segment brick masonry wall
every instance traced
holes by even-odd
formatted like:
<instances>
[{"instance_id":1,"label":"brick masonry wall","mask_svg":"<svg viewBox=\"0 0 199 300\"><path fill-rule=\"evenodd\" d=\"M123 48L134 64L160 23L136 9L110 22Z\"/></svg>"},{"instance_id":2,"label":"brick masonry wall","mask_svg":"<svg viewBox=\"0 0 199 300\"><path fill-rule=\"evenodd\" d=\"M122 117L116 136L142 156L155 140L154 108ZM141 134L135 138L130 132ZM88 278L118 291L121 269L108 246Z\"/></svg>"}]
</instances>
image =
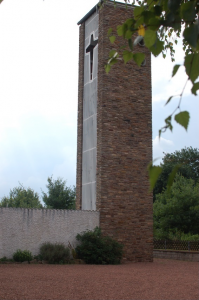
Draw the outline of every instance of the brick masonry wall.
<instances>
[{"instance_id":1,"label":"brick masonry wall","mask_svg":"<svg viewBox=\"0 0 199 300\"><path fill-rule=\"evenodd\" d=\"M12 208L0 208L0 258L4 256L8 258L12 258L13 253L18 249L31 251L33 255L38 255L40 245L44 242L50 242L54 243L56 242L63 243L67 246L69 241L74 247L76 244L76 235L86 230L92 230L97 226L99 226L99 212L95 211L79 211L65 210L43 209L34 209Z\"/></svg>"},{"instance_id":2,"label":"brick masonry wall","mask_svg":"<svg viewBox=\"0 0 199 300\"><path fill-rule=\"evenodd\" d=\"M153 256L154 258L169 259L181 260L186 261L190 261L199 262L199 252L193 252L177 251L159 250L154 250L153 252Z\"/></svg>"},{"instance_id":3,"label":"brick masonry wall","mask_svg":"<svg viewBox=\"0 0 199 300\"><path fill-rule=\"evenodd\" d=\"M133 261L153 261L153 226L152 222L153 208L153 204L152 193L149 193L149 181L147 171L147 165L152 159L152 114L151 91L151 61L150 52L144 47L137 46L137 51L146 53L146 66L139 68L133 61L126 64L122 61L112 67L111 71L107 76L104 67L108 60L110 50L115 48L124 43L123 39L117 37L115 44L111 44L107 35L108 30L111 26L116 32L116 27L124 21L132 16L133 11L132 7L127 10L124 5L119 4L115 10L112 3L107 1L99 12L98 68L98 93L97 116L97 162L96 179L97 183L96 192L96 209L100 211L100 226L105 234L113 237L124 244L124 258ZM84 22L80 27L79 80L78 113L77 177L77 209L81 209L82 155L82 117L83 95L83 65L84 49L83 45L84 33Z\"/></svg>"},{"instance_id":4,"label":"brick masonry wall","mask_svg":"<svg viewBox=\"0 0 199 300\"><path fill-rule=\"evenodd\" d=\"M83 23L79 28L79 68L78 89L78 113L77 134L77 158L76 179L76 209L81 209L82 189L82 148L83 140L82 142L83 132L83 99L84 77L84 51L85 29L85 23Z\"/></svg>"},{"instance_id":5,"label":"brick masonry wall","mask_svg":"<svg viewBox=\"0 0 199 300\"><path fill-rule=\"evenodd\" d=\"M144 52L146 55L146 66L142 67L138 67L133 61L129 62L125 65L123 61L113 66L109 74L106 74L104 67L108 60L109 51L125 43L123 39L117 37L115 44L111 44L107 35L108 29L111 28L116 32L116 27L124 21L132 16L133 11L132 8L127 9L122 5L118 5L115 10L111 3L107 2L99 12L98 76L97 137L97 208L100 212L100 226L103 232L115 238L119 241L124 244L124 257L129 260L134 261L153 261L152 203L153 205L152 193L149 193L149 181L147 171L147 165L152 159L152 114L151 91L151 59L149 51L144 47L138 46L135 50Z\"/></svg>"}]
</instances>

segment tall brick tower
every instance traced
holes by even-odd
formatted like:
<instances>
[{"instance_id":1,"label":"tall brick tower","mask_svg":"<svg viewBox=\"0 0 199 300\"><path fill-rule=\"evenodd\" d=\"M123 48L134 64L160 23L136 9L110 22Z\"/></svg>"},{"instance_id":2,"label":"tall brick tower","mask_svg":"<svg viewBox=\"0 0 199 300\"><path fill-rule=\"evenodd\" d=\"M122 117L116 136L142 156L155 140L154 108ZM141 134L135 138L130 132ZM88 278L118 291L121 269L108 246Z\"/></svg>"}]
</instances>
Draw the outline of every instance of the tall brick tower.
<instances>
[{"instance_id":1,"label":"tall brick tower","mask_svg":"<svg viewBox=\"0 0 199 300\"><path fill-rule=\"evenodd\" d=\"M107 33L109 28L115 29L120 24L133 15L133 6L126 8L124 4L118 3L115 9L112 1L106 1L100 11L97 6L92 9L78 22L80 32L79 37L79 78L78 101L78 121L76 197L77 209L88 210L100 210L100 226L103 232L124 244L124 256L127 260L138 261L153 261L152 195L149 191L149 183L147 171L147 165L152 159L152 126L151 81L151 63L150 52L144 47L138 45L137 52L144 52L146 56L146 63L143 67L139 67L132 61L126 64L122 61L113 66L109 74L105 73L104 67L107 62L110 50L115 47L109 40ZM116 38L119 42L123 43L122 39Z\"/></svg>"}]
</instances>

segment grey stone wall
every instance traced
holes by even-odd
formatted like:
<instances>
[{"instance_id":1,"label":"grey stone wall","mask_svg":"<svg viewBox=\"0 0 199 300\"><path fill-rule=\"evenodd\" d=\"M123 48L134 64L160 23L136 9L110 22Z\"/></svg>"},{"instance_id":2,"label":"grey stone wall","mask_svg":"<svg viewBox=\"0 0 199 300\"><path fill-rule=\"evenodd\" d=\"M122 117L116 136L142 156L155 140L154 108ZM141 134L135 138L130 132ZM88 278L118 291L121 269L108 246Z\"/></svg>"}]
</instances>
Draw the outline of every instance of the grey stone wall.
<instances>
[{"instance_id":1,"label":"grey stone wall","mask_svg":"<svg viewBox=\"0 0 199 300\"><path fill-rule=\"evenodd\" d=\"M76 235L86 230L91 230L98 226L99 226L99 211L79 211L65 210L43 209L6 208L0 208L0 258L4 256L8 258L12 258L13 253L18 249L31 251L33 255L37 255L39 252L39 248L42 243L50 241L54 243L56 242L63 243L67 246L69 241L74 247L76 244Z\"/></svg>"},{"instance_id":2,"label":"grey stone wall","mask_svg":"<svg viewBox=\"0 0 199 300\"><path fill-rule=\"evenodd\" d=\"M191 252L185 251L181 251L163 250L154 250L153 252L153 256L154 258L169 259L181 260L186 261L190 261L199 262L199 252L195 251L189 251Z\"/></svg>"}]
</instances>

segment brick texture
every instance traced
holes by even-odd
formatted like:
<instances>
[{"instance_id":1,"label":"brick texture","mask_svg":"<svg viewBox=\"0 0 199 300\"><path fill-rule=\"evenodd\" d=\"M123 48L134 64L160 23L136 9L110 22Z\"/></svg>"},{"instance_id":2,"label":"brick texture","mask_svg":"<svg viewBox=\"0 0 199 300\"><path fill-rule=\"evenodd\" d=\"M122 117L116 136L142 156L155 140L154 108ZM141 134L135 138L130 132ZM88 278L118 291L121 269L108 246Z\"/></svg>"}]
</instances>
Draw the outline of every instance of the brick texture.
<instances>
[{"instance_id":1,"label":"brick texture","mask_svg":"<svg viewBox=\"0 0 199 300\"><path fill-rule=\"evenodd\" d=\"M79 67L78 88L78 114L77 135L77 157L76 178L76 209L81 209L82 189L82 149L83 139L82 141L83 133L83 99L84 77L84 51L85 29L85 23L83 23L79 28Z\"/></svg>"},{"instance_id":2,"label":"brick texture","mask_svg":"<svg viewBox=\"0 0 199 300\"><path fill-rule=\"evenodd\" d=\"M117 48L126 42L121 38L117 38L115 44L111 44L107 35L107 32L110 27L115 31L117 26L127 19L131 17L133 12L132 8L126 9L124 5L119 5L115 9L112 3L106 2L103 7L99 12L98 69L98 93L97 116L97 160L96 181L97 179L96 202L97 208L100 212L100 223L103 233L113 237L124 244L124 259L135 261L153 261L153 253L152 206L153 203L152 195L149 191L149 181L147 171L147 165L152 159L152 126L151 81L151 61L150 52L144 47L138 46L137 51L146 53L146 65L143 67L139 67L132 61L126 64L122 61L113 66L109 74L106 74L104 67L107 62L110 50ZM79 97L79 106L82 107L81 94ZM77 203L81 202L78 192L77 197ZM81 125L82 120L78 120L78 129ZM82 147L80 142L78 139L78 147ZM80 178L77 172L77 183ZM77 190L80 189L80 182L77 186ZM82 115L79 111L79 107L77 115ZM79 157L77 164L81 161ZM77 166L79 171L81 166ZM76 206L80 208L80 203Z\"/></svg>"}]
</instances>

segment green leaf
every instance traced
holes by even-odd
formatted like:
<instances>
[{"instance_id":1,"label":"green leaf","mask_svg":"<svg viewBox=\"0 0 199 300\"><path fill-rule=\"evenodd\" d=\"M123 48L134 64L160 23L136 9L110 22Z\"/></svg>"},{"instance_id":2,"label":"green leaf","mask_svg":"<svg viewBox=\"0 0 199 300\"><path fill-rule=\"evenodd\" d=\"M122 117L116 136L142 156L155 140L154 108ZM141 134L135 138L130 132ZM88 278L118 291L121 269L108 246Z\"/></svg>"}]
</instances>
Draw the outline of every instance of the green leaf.
<instances>
[{"instance_id":1,"label":"green leaf","mask_svg":"<svg viewBox=\"0 0 199 300\"><path fill-rule=\"evenodd\" d=\"M186 3L184 3L182 4L180 9L181 15L181 16L184 20L186 22L191 22L195 20L196 14L195 5L196 5L195 1L190 1Z\"/></svg>"},{"instance_id":2,"label":"green leaf","mask_svg":"<svg viewBox=\"0 0 199 300\"><path fill-rule=\"evenodd\" d=\"M132 35L133 34L131 30L128 29L125 34L125 38L127 39L131 39Z\"/></svg>"},{"instance_id":3,"label":"green leaf","mask_svg":"<svg viewBox=\"0 0 199 300\"><path fill-rule=\"evenodd\" d=\"M115 58L112 58L109 64L111 65L109 66L111 66L117 63L119 61Z\"/></svg>"},{"instance_id":4,"label":"green leaf","mask_svg":"<svg viewBox=\"0 0 199 300\"><path fill-rule=\"evenodd\" d=\"M118 36L123 36L124 32L124 28L123 25L119 25L118 27L117 25L117 32Z\"/></svg>"},{"instance_id":5,"label":"green leaf","mask_svg":"<svg viewBox=\"0 0 199 300\"><path fill-rule=\"evenodd\" d=\"M173 67L172 77L175 76L175 75L177 72L180 66L181 65L177 64Z\"/></svg>"},{"instance_id":6,"label":"green leaf","mask_svg":"<svg viewBox=\"0 0 199 300\"><path fill-rule=\"evenodd\" d=\"M105 66L105 70L107 74L108 74L111 68L110 64L106 64Z\"/></svg>"},{"instance_id":7,"label":"green leaf","mask_svg":"<svg viewBox=\"0 0 199 300\"><path fill-rule=\"evenodd\" d=\"M109 28L108 32L107 33L108 36L110 36L112 32L112 28Z\"/></svg>"},{"instance_id":8,"label":"green leaf","mask_svg":"<svg viewBox=\"0 0 199 300\"><path fill-rule=\"evenodd\" d=\"M175 115L175 121L185 128L185 130L187 130L189 122L190 117L189 112L185 111L181 112L180 113Z\"/></svg>"},{"instance_id":9,"label":"green leaf","mask_svg":"<svg viewBox=\"0 0 199 300\"><path fill-rule=\"evenodd\" d=\"M122 36L125 37L125 34L128 28L127 24L123 23L122 25L117 26L117 30L118 36Z\"/></svg>"},{"instance_id":10,"label":"green leaf","mask_svg":"<svg viewBox=\"0 0 199 300\"><path fill-rule=\"evenodd\" d=\"M160 21L155 17L153 18L151 18L148 23L147 28L148 28L154 31L158 31L157 30L160 26Z\"/></svg>"},{"instance_id":11,"label":"green leaf","mask_svg":"<svg viewBox=\"0 0 199 300\"><path fill-rule=\"evenodd\" d=\"M165 104L165 106L169 103L174 96L170 96Z\"/></svg>"},{"instance_id":12,"label":"green leaf","mask_svg":"<svg viewBox=\"0 0 199 300\"><path fill-rule=\"evenodd\" d=\"M133 50L132 38L131 40L131 37L128 41L129 48L132 50Z\"/></svg>"},{"instance_id":13,"label":"green leaf","mask_svg":"<svg viewBox=\"0 0 199 300\"><path fill-rule=\"evenodd\" d=\"M197 83L194 83L192 89L191 88L192 94L197 95L196 91L199 90L199 82L195 82Z\"/></svg>"},{"instance_id":14,"label":"green leaf","mask_svg":"<svg viewBox=\"0 0 199 300\"><path fill-rule=\"evenodd\" d=\"M147 0L147 4L149 8L149 9L153 7L155 3L156 2L158 1L155 1Z\"/></svg>"},{"instance_id":15,"label":"green leaf","mask_svg":"<svg viewBox=\"0 0 199 300\"><path fill-rule=\"evenodd\" d=\"M112 44L115 42L116 37L114 36L110 36L109 39Z\"/></svg>"},{"instance_id":16,"label":"green leaf","mask_svg":"<svg viewBox=\"0 0 199 300\"><path fill-rule=\"evenodd\" d=\"M134 25L134 28L139 28L139 26L145 24L143 23L147 23L144 21L144 17L142 15L136 22Z\"/></svg>"},{"instance_id":17,"label":"green leaf","mask_svg":"<svg viewBox=\"0 0 199 300\"><path fill-rule=\"evenodd\" d=\"M181 2L181 0L169 0L164 2L167 3L168 1L168 7L171 11L175 12L180 6Z\"/></svg>"},{"instance_id":18,"label":"green leaf","mask_svg":"<svg viewBox=\"0 0 199 300\"><path fill-rule=\"evenodd\" d=\"M144 40L146 47L150 48L151 47L154 45L157 37L156 32L152 30L148 29L149 30L146 30L144 38Z\"/></svg>"},{"instance_id":19,"label":"green leaf","mask_svg":"<svg viewBox=\"0 0 199 300\"><path fill-rule=\"evenodd\" d=\"M162 171L162 167L158 166L151 165L153 164L151 162L148 166L149 177L150 185L150 190L153 190L157 181L158 178Z\"/></svg>"},{"instance_id":20,"label":"green leaf","mask_svg":"<svg viewBox=\"0 0 199 300\"><path fill-rule=\"evenodd\" d=\"M131 17L129 20L128 18L125 22L126 26L127 24L128 29L132 29L131 28L134 23L134 21Z\"/></svg>"},{"instance_id":21,"label":"green leaf","mask_svg":"<svg viewBox=\"0 0 199 300\"><path fill-rule=\"evenodd\" d=\"M184 30L183 34L184 38L188 43L188 44L194 48L198 47L197 46L198 34L199 33L198 24L193 24L191 25Z\"/></svg>"},{"instance_id":22,"label":"green leaf","mask_svg":"<svg viewBox=\"0 0 199 300\"><path fill-rule=\"evenodd\" d=\"M162 7L159 5L155 5L153 8L153 10L156 16L160 16L162 12Z\"/></svg>"},{"instance_id":23,"label":"green leaf","mask_svg":"<svg viewBox=\"0 0 199 300\"><path fill-rule=\"evenodd\" d=\"M127 46L126 45L122 45L118 48L123 49L127 48Z\"/></svg>"},{"instance_id":24,"label":"green leaf","mask_svg":"<svg viewBox=\"0 0 199 300\"><path fill-rule=\"evenodd\" d=\"M166 17L164 22L162 22L164 26L172 26L172 25L175 20L175 14L172 12L168 12L170 13L166 14Z\"/></svg>"},{"instance_id":25,"label":"green leaf","mask_svg":"<svg viewBox=\"0 0 199 300\"><path fill-rule=\"evenodd\" d=\"M133 53L133 58L135 62L136 62L138 66L142 66L141 65L145 58L145 54L143 53L135 53L134 55Z\"/></svg>"},{"instance_id":26,"label":"green leaf","mask_svg":"<svg viewBox=\"0 0 199 300\"><path fill-rule=\"evenodd\" d=\"M173 127L171 123L171 115L165 119L165 122L168 128L172 131Z\"/></svg>"},{"instance_id":27,"label":"green leaf","mask_svg":"<svg viewBox=\"0 0 199 300\"><path fill-rule=\"evenodd\" d=\"M127 50L126 50L124 51L123 52L123 57L125 64L133 58L133 53Z\"/></svg>"},{"instance_id":28,"label":"green leaf","mask_svg":"<svg viewBox=\"0 0 199 300\"><path fill-rule=\"evenodd\" d=\"M198 78L199 74L199 53L193 53L191 54L186 54L184 64L186 71L186 72L188 76L192 82L193 83Z\"/></svg>"},{"instance_id":29,"label":"green leaf","mask_svg":"<svg viewBox=\"0 0 199 300\"><path fill-rule=\"evenodd\" d=\"M160 39L156 39L156 40L155 44L151 47L149 49L156 58L164 49L164 42L159 40ZM163 56L164 58L164 55Z\"/></svg>"},{"instance_id":30,"label":"green leaf","mask_svg":"<svg viewBox=\"0 0 199 300\"><path fill-rule=\"evenodd\" d=\"M138 6L136 7L135 7L133 12L134 14L134 18L136 19L141 15L144 10L144 7Z\"/></svg>"},{"instance_id":31,"label":"green leaf","mask_svg":"<svg viewBox=\"0 0 199 300\"><path fill-rule=\"evenodd\" d=\"M167 184L167 189L168 187L169 191L174 181L175 176L177 173L179 169L182 165L183 164L179 164L175 165L173 169L172 170L172 171L169 176Z\"/></svg>"},{"instance_id":32,"label":"green leaf","mask_svg":"<svg viewBox=\"0 0 199 300\"><path fill-rule=\"evenodd\" d=\"M109 58L111 58L118 52L115 50L111 50L109 53Z\"/></svg>"},{"instance_id":33,"label":"green leaf","mask_svg":"<svg viewBox=\"0 0 199 300\"><path fill-rule=\"evenodd\" d=\"M197 42L196 50L199 51L199 38ZM198 22L199 24L199 21Z\"/></svg>"},{"instance_id":34,"label":"green leaf","mask_svg":"<svg viewBox=\"0 0 199 300\"><path fill-rule=\"evenodd\" d=\"M149 21L153 18L155 18L155 14L152 12L147 10L142 13L143 19L143 23L148 24Z\"/></svg>"}]
</instances>

